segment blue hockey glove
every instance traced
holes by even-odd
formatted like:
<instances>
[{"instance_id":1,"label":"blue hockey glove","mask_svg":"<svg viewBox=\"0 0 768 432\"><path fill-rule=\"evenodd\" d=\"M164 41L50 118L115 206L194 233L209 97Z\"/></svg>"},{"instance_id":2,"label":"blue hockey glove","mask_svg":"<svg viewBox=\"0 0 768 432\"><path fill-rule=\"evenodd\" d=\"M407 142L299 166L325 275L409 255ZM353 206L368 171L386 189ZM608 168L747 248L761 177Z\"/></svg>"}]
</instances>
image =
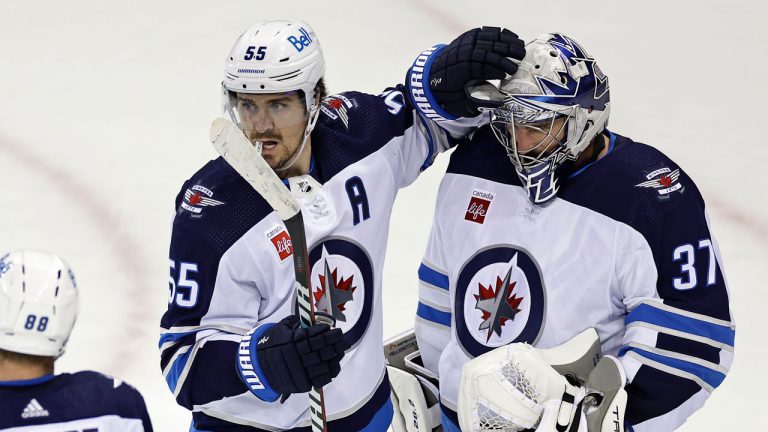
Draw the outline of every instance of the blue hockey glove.
<instances>
[{"instance_id":1,"label":"blue hockey glove","mask_svg":"<svg viewBox=\"0 0 768 432\"><path fill-rule=\"evenodd\" d=\"M241 376L252 392L262 400L273 401L281 395L285 397L291 394L307 392L313 387L321 387L329 383L340 371L340 361L350 346L340 329L333 329L327 324L317 324L307 328L300 328L298 316L290 315L276 324L267 324L258 327L244 337L240 344L239 369Z\"/></svg>"},{"instance_id":2,"label":"blue hockey glove","mask_svg":"<svg viewBox=\"0 0 768 432\"><path fill-rule=\"evenodd\" d=\"M481 101L470 97L468 88L483 81L501 79L516 72L518 67L511 59L522 60L525 56L525 43L514 32L496 27L483 27L467 31L458 37L438 53L431 67L429 77L429 87L438 104L449 113L458 117L476 117L479 113L478 107L494 107L501 104L490 101Z\"/></svg>"}]
</instances>

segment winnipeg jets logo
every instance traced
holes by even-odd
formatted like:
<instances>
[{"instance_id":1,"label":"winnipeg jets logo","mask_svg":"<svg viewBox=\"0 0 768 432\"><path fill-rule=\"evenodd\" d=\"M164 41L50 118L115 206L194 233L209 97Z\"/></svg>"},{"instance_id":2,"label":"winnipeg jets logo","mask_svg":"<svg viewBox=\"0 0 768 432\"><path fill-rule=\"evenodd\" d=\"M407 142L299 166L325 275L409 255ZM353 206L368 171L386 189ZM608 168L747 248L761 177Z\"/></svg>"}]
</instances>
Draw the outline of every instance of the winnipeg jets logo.
<instances>
[{"instance_id":1,"label":"winnipeg jets logo","mask_svg":"<svg viewBox=\"0 0 768 432\"><path fill-rule=\"evenodd\" d=\"M309 249L310 283L312 294L311 300L315 302L316 310L326 313L335 319L337 328L343 330L345 339L354 347L362 340L372 322L375 293L374 277L372 261L366 250L359 244L350 238L335 236L323 239Z\"/></svg>"},{"instance_id":2,"label":"winnipeg jets logo","mask_svg":"<svg viewBox=\"0 0 768 432\"><path fill-rule=\"evenodd\" d=\"M339 277L337 268L332 269L328 262L328 251L323 247L321 262L322 261L324 272L318 275L319 284L319 288L315 290L314 295L316 306L316 310L330 314L338 322L346 322L347 319L344 313L347 303L353 301L353 293L356 288L353 284L354 274L346 278Z\"/></svg>"},{"instance_id":3,"label":"winnipeg jets logo","mask_svg":"<svg viewBox=\"0 0 768 432\"><path fill-rule=\"evenodd\" d=\"M522 297L518 297L514 290L517 282L510 279L513 271L517 266L517 254L515 254L503 280L498 275L495 285L495 290L491 283L487 288L479 283L479 294L475 294L476 303L475 307L482 311L482 322L478 329L487 331L486 343L490 340L492 333L501 337L502 329L507 320L514 320L515 316L520 312L519 306L523 299Z\"/></svg>"},{"instance_id":4,"label":"winnipeg jets logo","mask_svg":"<svg viewBox=\"0 0 768 432\"><path fill-rule=\"evenodd\" d=\"M546 305L544 282L538 265L531 254L522 248L513 245L499 244L479 251L463 264L456 279L454 318L458 343L464 352L471 357L479 356L497 347L516 342L536 343L543 328Z\"/></svg>"},{"instance_id":5,"label":"winnipeg jets logo","mask_svg":"<svg viewBox=\"0 0 768 432\"><path fill-rule=\"evenodd\" d=\"M636 187L652 188L656 190L660 197L665 197L671 193L677 191L683 192L684 188L681 183L678 182L680 176L680 172L679 168L674 170L665 167L656 170L646 175L647 180L636 185Z\"/></svg>"},{"instance_id":6,"label":"winnipeg jets logo","mask_svg":"<svg viewBox=\"0 0 768 432\"><path fill-rule=\"evenodd\" d=\"M200 215L204 207L224 205L226 203L212 199L213 193L212 191L200 185L196 185L191 188L186 190L185 193L184 199L181 204L182 208L196 215Z\"/></svg>"}]
</instances>

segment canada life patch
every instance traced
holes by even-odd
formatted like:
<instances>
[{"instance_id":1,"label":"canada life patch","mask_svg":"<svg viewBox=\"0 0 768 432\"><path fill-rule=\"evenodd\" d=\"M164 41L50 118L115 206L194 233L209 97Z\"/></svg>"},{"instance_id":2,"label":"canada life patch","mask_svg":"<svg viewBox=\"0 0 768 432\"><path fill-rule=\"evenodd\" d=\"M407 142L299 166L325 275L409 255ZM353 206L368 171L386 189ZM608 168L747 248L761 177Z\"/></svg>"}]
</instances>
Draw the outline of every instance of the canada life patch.
<instances>
[{"instance_id":1,"label":"canada life patch","mask_svg":"<svg viewBox=\"0 0 768 432\"><path fill-rule=\"evenodd\" d=\"M281 261L285 260L293 254L293 250L291 238L284 227L277 225L266 233L266 237L271 241Z\"/></svg>"},{"instance_id":2,"label":"canada life patch","mask_svg":"<svg viewBox=\"0 0 768 432\"><path fill-rule=\"evenodd\" d=\"M491 203L494 198L493 193L484 191L478 189L474 189L471 195L467 210L466 211L464 219L468 221L483 224Z\"/></svg>"},{"instance_id":3,"label":"canada life patch","mask_svg":"<svg viewBox=\"0 0 768 432\"><path fill-rule=\"evenodd\" d=\"M682 184L679 182L680 172L679 168L674 170L666 167L654 170L646 175L647 180L636 185L636 187L652 188L656 190L660 197L665 197L670 194L677 191L683 192L684 188Z\"/></svg>"}]
</instances>

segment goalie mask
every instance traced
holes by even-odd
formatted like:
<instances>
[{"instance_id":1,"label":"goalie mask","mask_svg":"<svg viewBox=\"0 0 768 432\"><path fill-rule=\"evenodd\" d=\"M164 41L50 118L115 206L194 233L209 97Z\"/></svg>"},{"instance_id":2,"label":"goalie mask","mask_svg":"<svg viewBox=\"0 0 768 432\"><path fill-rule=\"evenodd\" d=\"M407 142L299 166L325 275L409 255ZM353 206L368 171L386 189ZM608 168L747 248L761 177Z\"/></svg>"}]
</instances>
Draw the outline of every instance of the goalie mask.
<instances>
[{"instance_id":1,"label":"goalie mask","mask_svg":"<svg viewBox=\"0 0 768 432\"><path fill-rule=\"evenodd\" d=\"M11 251L0 258L0 349L18 353L39 356L58 357L63 354L78 313L78 293L73 272L62 259L51 253L27 250Z\"/></svg>"},{"instance_id":2,"label":"goalie mask","mask_svg":"<svg viewBox=\"0 0 768 432\"><path fill-rule=\"evenodd\" d=\"M325 72L325 63L320 43L311 27L304 22L282 21L260 21L250 27L239 37L225 61L225 76L222 82L222 94L225 113L258 148L259 121L279 129L296 127L306 122L299 148L290 159L275 169L281 171L288 169L300 155L317 120L320 106L316 89ZM297 94L304 102L304 112L286 108L285 100L276 99L281 95L287 98ZM274 95L264 106L256 106L251 95Z\"/></svg>"},{"instance_id":3,"label":"goalie mask","mask_svg":"<svg viewBox=\"0 0 768 432\"><path fill-rule=\"evenodd\" d=\"M533 204L546 204L555 197L559 187L556 171L566 161L574 161L599 133L603 132L607 124L610 109L608 80L594 60L577 42L563 34L554 33L540 36L526 45L526 55L519 67L517 73L501 82L500 89L505 98L503 106L494 110L491 125L497 138L505 148ZM523 139L528 140L524 147L521 143Z\"/></svg>"}]
</instances>

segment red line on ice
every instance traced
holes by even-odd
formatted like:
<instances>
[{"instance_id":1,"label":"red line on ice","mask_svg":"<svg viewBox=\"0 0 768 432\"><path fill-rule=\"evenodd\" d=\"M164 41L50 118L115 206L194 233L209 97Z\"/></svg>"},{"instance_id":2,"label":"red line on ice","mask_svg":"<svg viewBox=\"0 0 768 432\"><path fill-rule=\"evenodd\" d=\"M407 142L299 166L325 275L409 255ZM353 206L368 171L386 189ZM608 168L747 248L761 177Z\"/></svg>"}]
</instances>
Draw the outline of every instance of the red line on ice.
<instances>
[{"instance_id":1,"label":"red line on ice","mask_svg":"<svg viewBox=\"0 0 768 432\"><path fill-rule=\"evenodd\" d=\"M145 255L141 253L141 247L126 229L121 229L120 219L110 210L107 202L87 184L77 178L77 173L68 172L50 161L4 139L0 139L0 148L28 167L64 194L89 217L91 223L109 243L124 271L118 276L125 279L129 290L126 297L135 301L128 301L126 313L119 326L115 326L114 331L122 333L119 337L122 341L120 349L111 353L110 372L123 371L132 365L136 353L142 350L134 344L138 339L136 335L148 332L147 322L152 316L141 304L143 290L153 285L144 274L148 267L145 263Z\"/></svg>"}]
</instances>

